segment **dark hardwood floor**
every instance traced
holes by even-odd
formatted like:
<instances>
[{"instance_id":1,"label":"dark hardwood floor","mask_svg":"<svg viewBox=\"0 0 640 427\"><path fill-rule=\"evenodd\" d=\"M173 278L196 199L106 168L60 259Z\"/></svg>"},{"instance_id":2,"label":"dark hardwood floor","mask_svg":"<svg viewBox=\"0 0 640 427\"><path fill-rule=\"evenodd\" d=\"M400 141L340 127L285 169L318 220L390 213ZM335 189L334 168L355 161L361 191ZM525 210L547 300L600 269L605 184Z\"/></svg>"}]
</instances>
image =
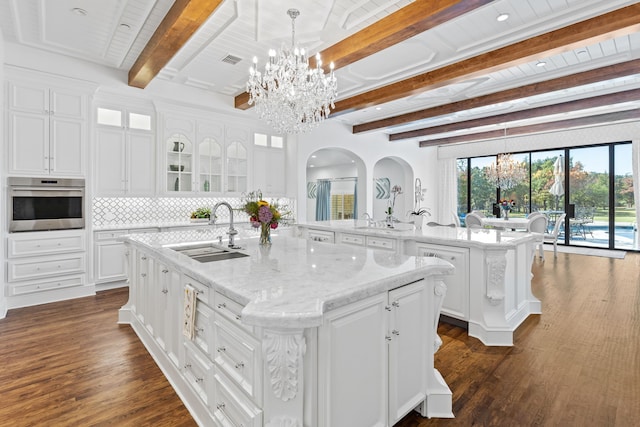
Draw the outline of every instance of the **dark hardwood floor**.
<instances>
[{"instance_id":1,"label":"dark hardwood floor","mask_svg":"<svg viewBox=\"0 0 640 427\"><path fill-rule=\"evenodd\" d=\"M454 419L423 419L417 414L410 414L397 425L403 427L452 426L632 426L640 424L640 254L629 254L622 260L559 253L556 260L547 252L547 262L534 264L534 293L543 301L543 315L531 317L518 329L514 347L486 347L459 328L443 324L438 329L444 343L436 355L436 365L453 391ZM0 426L192 426L194 422L175 393L131 329L117 323L117 309L127 301L127 289L104 291L93 297L13 310L0 323Z\"/></svg>"}]
</instances>

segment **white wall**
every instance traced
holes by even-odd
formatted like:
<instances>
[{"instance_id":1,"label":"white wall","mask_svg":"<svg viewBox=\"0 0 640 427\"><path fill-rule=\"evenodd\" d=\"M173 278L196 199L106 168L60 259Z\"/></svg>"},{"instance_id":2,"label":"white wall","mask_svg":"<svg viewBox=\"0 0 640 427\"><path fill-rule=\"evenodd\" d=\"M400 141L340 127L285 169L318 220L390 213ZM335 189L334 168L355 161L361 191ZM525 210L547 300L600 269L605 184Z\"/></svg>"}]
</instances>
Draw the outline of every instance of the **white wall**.
<instances>
[{"instance_id":1,"label":"white wall","mask_svg":"<svg viewBox=\"0 0 640 427\"><path fill-rule=\"evenodd\" d=\"M5 138L4 123L5 112L4 111L5 100L4 87L4 67L0 66L0 94L0 135L4 141ZM3 285L0 291L0 318L4 318L7 310L7 304L5 295L5 291L7 288L5 281L4 266L4 262L0 262L0 273ZM3 182L0 186L0 224L4 224L5 220L6 204L6 190ZM5 45L2 32L0 29L0 64L4 64L5 52ZM0 259L4 261L4 242L0 247Z\"/></svg>"},{"instance_id":2,"label":"white wall","mask_svg":"<svg viewBox=\"0 0 640 427\"><path fill-rule=\"evenodd\" d=\"M300 202L306 199L306 166L309 156L318 149L335 147L350 150L363 160L366 171L366 206L362 206L359 201L359 212L373 212L374 189L373 180L375 166L378 161L387 157L395 157L405 160L415 175L407 180L403 186L404 193L403 202L407 211L412 204L413 198L413 188L410 183L416 178L420 178L427 191L423 205L433 209L437 199L437 167L437 152L435 148L419 148L416 142L389 142L386 134L352 134L351 127L341 123L338 118L330 119L308 134L303 134L289 139L297 144L296 174L299 178L299 184L295 196ZM307 203L298 203L298 218L307 218Z\"/></svg>"}]
</instances>

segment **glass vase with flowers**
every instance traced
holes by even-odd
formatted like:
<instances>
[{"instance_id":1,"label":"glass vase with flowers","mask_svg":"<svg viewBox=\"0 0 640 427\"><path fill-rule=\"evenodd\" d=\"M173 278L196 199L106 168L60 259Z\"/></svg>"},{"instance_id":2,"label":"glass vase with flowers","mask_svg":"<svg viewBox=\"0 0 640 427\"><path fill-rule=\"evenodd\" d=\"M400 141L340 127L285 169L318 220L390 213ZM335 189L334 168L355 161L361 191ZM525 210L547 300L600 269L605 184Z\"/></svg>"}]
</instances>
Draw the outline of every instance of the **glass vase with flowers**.
<instances>
[{"instance_id":1,"label":"glass vase with flowers","mask_svg":"<svg viewBox=\"0 0 640 427\"><path fill-rule=\"evenodd\" d=\"M260 190L256 190L246 194L244 202L243 210L249 215L249 219L252 226L260 229L260 245L271 245L271 231L277 228L281 218L281 214L276 203L270 203L262 199L262 194Z\"/></svg>"}]
</instances>

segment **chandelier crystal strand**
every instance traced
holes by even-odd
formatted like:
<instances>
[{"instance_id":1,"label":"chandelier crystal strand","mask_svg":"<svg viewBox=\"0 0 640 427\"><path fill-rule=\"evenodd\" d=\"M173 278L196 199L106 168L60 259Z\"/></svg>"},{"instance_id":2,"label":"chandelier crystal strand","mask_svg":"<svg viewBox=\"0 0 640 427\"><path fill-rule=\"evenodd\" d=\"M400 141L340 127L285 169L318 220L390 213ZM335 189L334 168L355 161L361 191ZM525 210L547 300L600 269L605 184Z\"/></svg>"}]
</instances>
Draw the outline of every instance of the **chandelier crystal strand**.
<instances>
[{"instance_id":1,"label":"chandelier crystal strand","mask_svg":"<svg viewBox=\"0 0 640 427\"><path fill-rule=\"evenodd\" d=\"M496 163L492 163L486 171L486 176L489 181L497 187L504 189L510 189L516 186L526 178L526 170L522 163L517 161L512 158L511 154L498 154Z\"/></svg>"},{"instance_id":2,"label":"chandelier crystal strand","mask_svg":"<svg viewBox=\"0 0 640 427\"><path fill-rule=\"evenodd\" d=\"M334 64L330 63L330 72L327 76L323 70L320 55L316 54L316 68L310 68L305 50L295 45L295 20L299 13L297 9L289 9L287 13L292 19L292 41L290 49L284 46L278 51L270 49L269 58L263 73L259 72L257 57L254 57L246 90L250 94L249 105L254 104L259 117L271 125L278 133L289 134L308 132L328 117L331 108L335 108L334 102L337 96L337 81L334 74Z\"/></svg>"}]
</instances>

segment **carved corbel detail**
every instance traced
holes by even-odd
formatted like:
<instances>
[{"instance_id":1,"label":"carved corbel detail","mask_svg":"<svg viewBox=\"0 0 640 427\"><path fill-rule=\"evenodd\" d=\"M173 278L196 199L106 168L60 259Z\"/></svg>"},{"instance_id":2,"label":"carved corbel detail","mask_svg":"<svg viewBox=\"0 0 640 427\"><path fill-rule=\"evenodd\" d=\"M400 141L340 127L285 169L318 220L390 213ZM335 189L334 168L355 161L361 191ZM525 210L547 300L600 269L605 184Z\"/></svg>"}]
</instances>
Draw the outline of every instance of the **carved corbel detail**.
<instances>
[{"instance_id":1,"label":"carved corbel detail","mask_svg":"<svg viewBox=\"0 0 640 427\"><path fill-rule=\"evenodd\" d=\"M298 376L301 369L300 363L306 350L306 343L302 331L286 332L264 331L264 353L266 365L270 375L271 387L275 396L285 402L296 397L298 386ZM290 424L281 424L287 426Z\"/></svg>"},{"instance_id":2,"label":"carved corbel detail","mask_svg":"<svg viewBox=\"0 0 640 427\"><path fill-rule=\"evenodd\" d=\"M443 304L444 299L448 288L444 281L440 280L437 280L434 287L434 294L436 298L434 300L434 337L435 335L434 344L434 354L439 349L442 344L442 340L439 336L437 332L438 325L441 311Z\"/></svg>"},{"instance_id":3,"label":"carved corbel detail","mask_svg":"<svg viewBox=\"0 0 640 427\"><path fill-rule=\"evenodd\" d=\"M493 254L487 254L486 258L487 276L487 287L486 296L491 305L498 305L505 299L505 293L504 289L505 285L505 274L507 262L506 257L506 253L495 253Z\"/></svg>"}]
</instances>

